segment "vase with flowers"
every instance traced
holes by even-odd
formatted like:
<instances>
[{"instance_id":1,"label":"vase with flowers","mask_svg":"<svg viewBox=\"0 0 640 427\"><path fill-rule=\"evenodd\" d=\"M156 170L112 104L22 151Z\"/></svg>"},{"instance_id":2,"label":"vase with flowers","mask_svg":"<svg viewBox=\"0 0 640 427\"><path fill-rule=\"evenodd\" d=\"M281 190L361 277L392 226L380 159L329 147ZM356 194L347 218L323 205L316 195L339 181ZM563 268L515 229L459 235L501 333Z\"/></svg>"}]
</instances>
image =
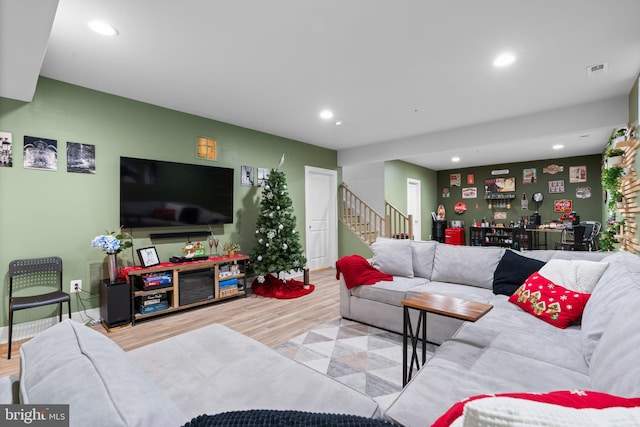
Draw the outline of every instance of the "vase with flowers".
<instances>
[{"instance_id":1,"label":"vase with flowers","mask_svg":"<svg viewBox=\"0 0 640 427\"><path fill-rule=\"evenodd\" d=\"M122 251L133 246L131 239L131 236L120 228L118 231L107 232L106 234L96 236L91 243L91 247L102 249L107 255L109 278L111 283L115 283L118 276L117 254Z\"/></svg>"},{"instance_id":2,"label":"vase with flowers","mask_svg":"<svg viewBox=\"0 0 640 427\"><path fill-rule=\"evenodd\" d=\"M576 218L573 214L574 213L564 213L560 216L559 220L564 226L569 227L573 225Z\"/></svg>"}]
</instances>

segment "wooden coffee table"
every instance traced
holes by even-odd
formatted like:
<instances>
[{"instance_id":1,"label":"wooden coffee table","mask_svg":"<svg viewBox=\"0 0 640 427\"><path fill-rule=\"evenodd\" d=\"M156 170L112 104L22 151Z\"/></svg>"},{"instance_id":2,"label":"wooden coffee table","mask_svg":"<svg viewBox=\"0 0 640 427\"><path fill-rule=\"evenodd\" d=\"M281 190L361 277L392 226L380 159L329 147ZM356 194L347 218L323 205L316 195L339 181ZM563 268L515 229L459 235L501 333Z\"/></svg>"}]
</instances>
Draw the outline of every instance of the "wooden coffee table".
<instances>
[{"instance_id":1,"label":"wooden coffee table","mask_svg":"<svg viewBox=\"0 0 640 427\"><path fill-rule=\"evenodd\" d=\"M474 322L478 320L492 309L493 305L441 295L428 293L423 293L402 301L404 314L403 331L403 386L407 384L411 378L414 364L418 370L426 363L427 323L427 313L433 313L448 317ZM415 334L411 322L408 309L414 309L419 311ZM422 330L422 364L418 361L417 347L420 336ZM412 351L410 367L408 366L407 355L407 346L409 337L411 339Z\"/></svg>"}]
</instances>

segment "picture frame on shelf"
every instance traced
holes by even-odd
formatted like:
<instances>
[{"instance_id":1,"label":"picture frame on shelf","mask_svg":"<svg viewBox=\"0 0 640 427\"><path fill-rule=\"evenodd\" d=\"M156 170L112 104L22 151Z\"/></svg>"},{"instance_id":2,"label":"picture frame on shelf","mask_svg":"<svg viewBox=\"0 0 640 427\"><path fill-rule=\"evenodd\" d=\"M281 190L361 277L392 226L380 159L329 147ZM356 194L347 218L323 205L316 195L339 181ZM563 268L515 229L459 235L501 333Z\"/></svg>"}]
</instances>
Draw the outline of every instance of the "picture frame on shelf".
<instances>
[{"instance_id":1,"label":"picture frame on shelf","mask_svg":"<svg viewBox=\"0 0 640 427\"><path fill-rule=\"evenodd\" d=\"M141 265L146 268L160 264L160 262L155 246L154 246L139 249L137 249L137 252Z\"/></svg>"}]
</instances>

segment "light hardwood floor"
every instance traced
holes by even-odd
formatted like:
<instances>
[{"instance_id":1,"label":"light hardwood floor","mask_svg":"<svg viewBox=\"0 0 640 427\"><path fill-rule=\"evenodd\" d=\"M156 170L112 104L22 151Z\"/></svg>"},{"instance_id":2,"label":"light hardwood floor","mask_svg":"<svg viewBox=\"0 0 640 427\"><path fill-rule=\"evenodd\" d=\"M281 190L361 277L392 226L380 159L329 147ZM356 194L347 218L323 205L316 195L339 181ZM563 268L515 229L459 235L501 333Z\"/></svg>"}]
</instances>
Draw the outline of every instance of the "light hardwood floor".
<instances>
[{"instance_id":1,"label":"light hardwood floor","mask_svg":"<svg viewBox=\"0 0 640 427\"><path fill-rule=\"evenodd\" d=\"M339 283L336 279L336 270L331 268L310 272L310 282L315 285L315 290L308 295L295 299L284 300L258 297L254 295L206 306L149 319L139 322L133 327L121 329L113 332L108 332L100 325L92 327L109 337L126 351L214 323L220 323L261 342L270 347L274 347L323 323L339 318ZM0 376L19 374L19 352L20 342L14 342L12 348L12 359L6 360L7 344L0 345Z\"/></svg>"}]
</instances>

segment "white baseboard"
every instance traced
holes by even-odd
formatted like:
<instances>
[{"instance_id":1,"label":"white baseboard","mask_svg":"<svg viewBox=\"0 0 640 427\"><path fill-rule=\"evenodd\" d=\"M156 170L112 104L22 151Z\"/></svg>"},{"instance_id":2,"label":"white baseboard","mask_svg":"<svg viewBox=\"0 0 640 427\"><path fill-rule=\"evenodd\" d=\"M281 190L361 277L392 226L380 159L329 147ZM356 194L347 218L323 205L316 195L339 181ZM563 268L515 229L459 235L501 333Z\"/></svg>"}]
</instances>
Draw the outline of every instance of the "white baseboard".
<instances>
[{"instance_id":1,"label":"white baseboard","mask_svg":"<svg viewBox=\"0 0 640 427\"><path fill-rule=\"evenodd\" d=\"M19 341L33 337L59 322L58 316L46 318L28 322L14 324L13 329L13 341ZM72 320L83 323L91 320L91 318L95 320L95 324L101 322L100 309L101 308L97 307L86 310L86 315L84 311L80 312L72 312ZM8 334L9 328L6 326L0 328L0 343L5 344L8 342ZM65 312L63 315L63 319L68 318L68 316Z\"/></svg>"}]
</instances>

